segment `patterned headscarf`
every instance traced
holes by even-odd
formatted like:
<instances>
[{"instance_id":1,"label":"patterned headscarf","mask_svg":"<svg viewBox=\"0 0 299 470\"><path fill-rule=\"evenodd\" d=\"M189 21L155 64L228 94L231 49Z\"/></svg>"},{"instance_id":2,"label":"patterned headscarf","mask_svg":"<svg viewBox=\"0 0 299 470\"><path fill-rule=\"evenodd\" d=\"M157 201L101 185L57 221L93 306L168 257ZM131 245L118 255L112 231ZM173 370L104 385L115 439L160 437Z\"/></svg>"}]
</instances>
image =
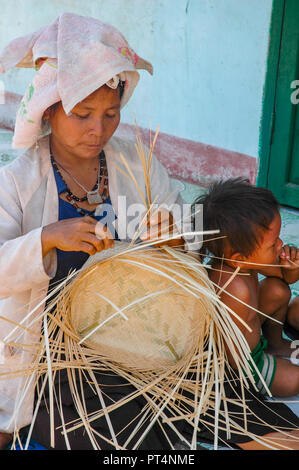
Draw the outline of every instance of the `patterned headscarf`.
<instances>
[{"instance_id":1,"label":"patterned headscarf","mask_svg":"<svg viewBox=\"0 0 299 470\"><path fill-rule=\"evenodd\" d=\"M35 68L36 72L24 95L17 113L13 143L13 148L28 148L35 144L40 137L49 131L46 127L42 118L45 110L56 102L61 101L65 112L69 114L73 107L99 88L105 84L112 88L116 88L122 80L125 84L121 100L121 108L125 105L131 96L139 80L137 69L144 69L153 74L152 65L137 55L131 48L120 32L111 25L105 24L96 19L82 16L71 13L62 13L53 23L26 36L15 39L7 45L0 55L0 72L4 73L12 67L25 67Z\"/></svg>"}]
</instances>

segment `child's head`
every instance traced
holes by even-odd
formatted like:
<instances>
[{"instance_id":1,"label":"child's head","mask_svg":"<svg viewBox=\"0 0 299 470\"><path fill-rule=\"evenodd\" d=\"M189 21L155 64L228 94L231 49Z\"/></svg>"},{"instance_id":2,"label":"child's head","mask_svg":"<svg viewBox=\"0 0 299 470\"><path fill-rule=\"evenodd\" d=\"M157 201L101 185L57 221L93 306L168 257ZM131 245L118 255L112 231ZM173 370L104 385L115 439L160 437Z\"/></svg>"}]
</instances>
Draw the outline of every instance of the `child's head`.
<instances>
[{"instance_id":1,"label":"child's head","mask_svg":"<svg viewBox=\"0 0 299 470\"><path fill-rule=\"evenodd\" d=\"M211 185L207 193L199 197L193 204L203 204L203 231L219 229L219 234L205 236L201 253L211 253L215 256L243 260L254 257L257 252L263 250L264 261L270 264L277 260L282 243L279 237L281 222L279 212L279 204L270 190L251 185L248 180L240 178L216 182ZM215 239L224 235L224 238ZM206 241L213 238L214 240Z\"/></svg>"}]
</instances>

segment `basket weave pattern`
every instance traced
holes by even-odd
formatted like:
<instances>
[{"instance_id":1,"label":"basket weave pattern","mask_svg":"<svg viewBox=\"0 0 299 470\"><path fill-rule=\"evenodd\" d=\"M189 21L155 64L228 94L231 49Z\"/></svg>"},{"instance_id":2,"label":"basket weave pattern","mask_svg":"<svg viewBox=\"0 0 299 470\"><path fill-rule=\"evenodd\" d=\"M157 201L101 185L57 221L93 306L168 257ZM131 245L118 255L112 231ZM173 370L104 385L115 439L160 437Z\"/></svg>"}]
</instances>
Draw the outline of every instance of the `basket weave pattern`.
<instances>
[{"instance_id":1,"label":"basket weave pattern","mask_svg":"<svg viewBox=\"0 0 299 470\"><path fill-rule=\"evenodd\" d=\"M162 370L174 364L196 348L196 344L202 340L207 323L206 315L208 299L192 295L180 286L178 276L168 277L167 262L172 258L167 253L163 253L158 250L146 250L144 254L139 252L136 265L136 256L124 255L97 264L95 269L91 267L75 280L70 290L69 312L71 324L81 339L94 329L98 327L83 343L108 359L129 368L144 370ZM151 268L156 269L155 258L159 260L159 264L165 267L163 271L159 267L159 273L153 272Z\"/></svg>"}]
</instances>

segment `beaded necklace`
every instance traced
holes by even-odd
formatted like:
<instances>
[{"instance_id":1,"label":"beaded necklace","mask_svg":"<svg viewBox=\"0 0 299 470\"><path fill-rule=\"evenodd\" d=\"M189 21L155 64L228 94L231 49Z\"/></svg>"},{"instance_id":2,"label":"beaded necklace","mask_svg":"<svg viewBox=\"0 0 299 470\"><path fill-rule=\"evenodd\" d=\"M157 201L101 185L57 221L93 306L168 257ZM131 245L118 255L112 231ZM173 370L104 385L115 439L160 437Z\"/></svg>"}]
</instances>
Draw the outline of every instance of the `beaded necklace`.
<instances>
[{"instance_id":1,"label":"beaded necklace","mask_svg":"<svg viewBox=\"0 0 299 470\"><path fill-rule=\"evenodd\" d=\"M50 152L51 161L52 165L60 176L66 187L67 194L67 198L69 202L73 201L80 202L88 201L91 205L96 203L100 204L104 202L109 197L108 188L108 177L106 161L105 154L103 150L99 156L99 166L98 177L97 182L91 191L86 190L67 170L62 167L62 165L57 163L53 156ZM58 165L86 192L86 196L80 198L72 193L68 187L59 169ZM100 184L104 177L104 190L102 195L99 194L99 190Z\"/></svg>"}]
</instances>

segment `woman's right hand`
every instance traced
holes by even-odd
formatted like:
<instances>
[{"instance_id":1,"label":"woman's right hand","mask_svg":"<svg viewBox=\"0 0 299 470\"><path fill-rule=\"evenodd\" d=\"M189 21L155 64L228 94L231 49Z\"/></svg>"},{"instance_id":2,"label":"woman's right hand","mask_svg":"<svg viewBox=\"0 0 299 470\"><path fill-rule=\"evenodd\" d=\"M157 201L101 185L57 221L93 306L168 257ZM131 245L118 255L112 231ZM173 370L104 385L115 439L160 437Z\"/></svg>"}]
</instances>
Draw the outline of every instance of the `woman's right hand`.
<instances>
[{"instance_id":1,"label":"woman's right hand","mask_svg":"<svg viewBox=\"0 0 299 470\"><path fill-rule=\"evenodd\" d=\"M43 227L41 236L43 257L53 248L57 248L63 251L82 251L91 255L114 246L114 240L108 228L90 216L86 216L81 218L73 218L59 221Z\"/></svg>"}]
</instances>

